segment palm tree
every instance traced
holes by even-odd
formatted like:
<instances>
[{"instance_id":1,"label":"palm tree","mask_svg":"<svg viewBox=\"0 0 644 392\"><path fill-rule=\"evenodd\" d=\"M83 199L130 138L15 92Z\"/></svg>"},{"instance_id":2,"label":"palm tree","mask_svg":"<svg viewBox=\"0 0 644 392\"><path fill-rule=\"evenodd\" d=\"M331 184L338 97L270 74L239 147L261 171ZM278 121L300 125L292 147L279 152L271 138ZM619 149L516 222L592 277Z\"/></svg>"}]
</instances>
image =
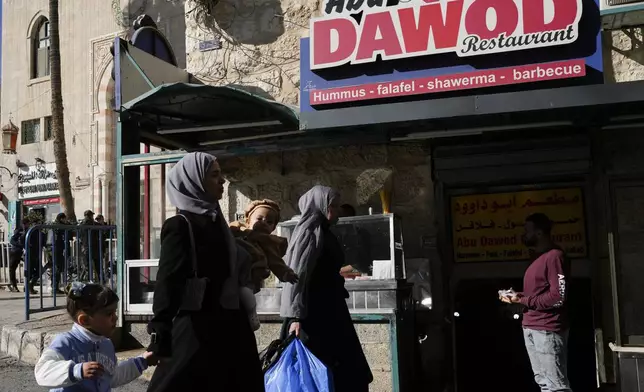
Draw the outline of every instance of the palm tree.
<instances>
[{"instance_id":1,"label":"palm tree","mask_svg":"<svg viewBox=\"0 0 644 392\"><path fill-rule=\"evenodd\" d=\"M52 128L54 139L54 154L57 171L57 177L60 193L61 206L68 219L73 222L76 221L73 198L70 181L70 176L67 158L64 124L62 91L61 72L60 39L59 34L59 0L49 0L50 36L51 98L52 124Z\"/></svg>"}]
</instances>

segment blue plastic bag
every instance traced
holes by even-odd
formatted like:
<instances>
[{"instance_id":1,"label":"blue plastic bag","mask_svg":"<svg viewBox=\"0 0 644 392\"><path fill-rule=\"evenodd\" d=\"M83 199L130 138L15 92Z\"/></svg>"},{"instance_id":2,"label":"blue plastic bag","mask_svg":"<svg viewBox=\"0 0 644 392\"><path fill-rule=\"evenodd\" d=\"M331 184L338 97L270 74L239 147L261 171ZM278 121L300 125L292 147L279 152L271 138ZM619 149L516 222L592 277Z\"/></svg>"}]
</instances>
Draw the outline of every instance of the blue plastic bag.
<instances>
[{"instance_id":1,"label":"blue plastic bag","mask_svg":"<svg viewBox=\"0 0 644 392\"><path fill-rule=\"evenodd\" d=\"M299 339L294 339L284 351L277 363L264 374L265 392L333 392L332 376L324 364L311 353L302 343Z\"/></svg>"}]
</instances>

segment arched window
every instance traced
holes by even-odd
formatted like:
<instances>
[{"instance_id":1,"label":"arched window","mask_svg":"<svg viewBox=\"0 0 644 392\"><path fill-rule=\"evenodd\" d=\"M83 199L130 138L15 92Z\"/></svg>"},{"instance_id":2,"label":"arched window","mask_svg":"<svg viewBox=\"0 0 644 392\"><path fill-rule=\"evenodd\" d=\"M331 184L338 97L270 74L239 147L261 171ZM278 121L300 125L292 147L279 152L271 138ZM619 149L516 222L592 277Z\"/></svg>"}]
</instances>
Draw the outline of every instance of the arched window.
<instances>
[{"instance_id":1,"label":"arched window","mask_svg":"<svg viewBox=\"0 0 644 392\"><path fill-rule=\"evenodd\" d=\"M32 54L32 78L41 78L50 75L50 65L49 58L50 40L49 21L45 18L41 18L32 36Z\"/></svg>"}]
</instances>

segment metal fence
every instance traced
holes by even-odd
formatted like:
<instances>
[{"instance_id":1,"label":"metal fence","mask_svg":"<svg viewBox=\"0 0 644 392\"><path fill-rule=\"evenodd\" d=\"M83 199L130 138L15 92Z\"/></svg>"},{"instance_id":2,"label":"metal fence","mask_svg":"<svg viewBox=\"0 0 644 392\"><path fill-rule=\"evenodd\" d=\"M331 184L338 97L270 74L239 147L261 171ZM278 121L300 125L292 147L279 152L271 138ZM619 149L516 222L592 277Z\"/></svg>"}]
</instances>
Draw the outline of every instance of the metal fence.
<instances>
[{"instance_id":1,"label":"metal fence","mask_svg":"<svg viewBox=\"0 0 644 392\"><path fill-rule=\"evenodd\" d=\"M114 289L117 281L116 238L116 226L104 225L81 225L75 226L56 224L34 225L27 232L25 236L24 269L25 309L25 319L29 320L31 314L62 308L65 306L65 296L61 290L71 281L90 282L104 284ZM31 299L32 295L38 295L40 305L32 306ZM45 306L45 297L49 297L49 290L53 299L52 305Z\"/></svg>"}]
</instances>

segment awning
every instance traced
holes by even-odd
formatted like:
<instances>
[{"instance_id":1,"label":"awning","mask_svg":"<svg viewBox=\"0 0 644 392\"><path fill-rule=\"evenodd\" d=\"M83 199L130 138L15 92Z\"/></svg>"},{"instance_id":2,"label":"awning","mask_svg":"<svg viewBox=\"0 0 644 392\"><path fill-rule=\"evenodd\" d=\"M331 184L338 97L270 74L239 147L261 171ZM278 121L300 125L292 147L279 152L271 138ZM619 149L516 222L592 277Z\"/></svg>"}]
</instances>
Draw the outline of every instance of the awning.
<instances>
[{"instance_id":1,"label":"awning","mask_svg":"<svg viewBox=\"0 0 644 392\"><path fill-rule=\"evenodd\" d=\"M224 141L259 139L266 137L285 135L299 130L299 120L298 111L292 107L233 86L217 86L183 83L172 83L160 85L124 104L119 111L124 127L123 132L128 132L130 127L134 127L141 133L141 137L157 144L166 144L170 146L191 149L212 146Z\"/></svg>"}]
</instances>

